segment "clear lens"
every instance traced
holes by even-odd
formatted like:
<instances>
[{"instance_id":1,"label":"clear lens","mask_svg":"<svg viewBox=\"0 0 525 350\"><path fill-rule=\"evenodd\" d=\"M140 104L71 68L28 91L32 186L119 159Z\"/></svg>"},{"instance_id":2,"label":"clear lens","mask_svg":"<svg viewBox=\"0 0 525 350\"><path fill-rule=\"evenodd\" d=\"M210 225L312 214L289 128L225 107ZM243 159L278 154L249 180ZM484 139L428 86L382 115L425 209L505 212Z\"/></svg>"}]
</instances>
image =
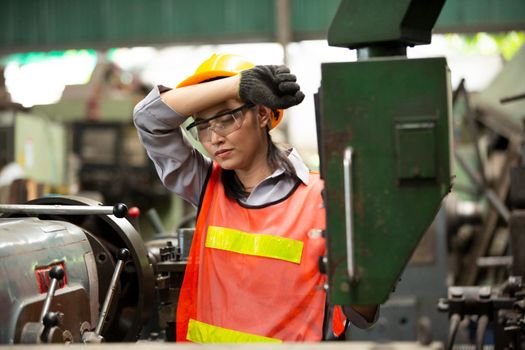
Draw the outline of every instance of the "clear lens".
<instances>
[{"instance_id":1,"label":"clear lens","mask_svg":"<svg viewBox=\"0 0 525 350\"><path fill-rule=\"evenodd\" d=\"M209 121L197 124L189 129L190 134L197 140L201 142L210 142L211 138L211 133L213 132L222 137L226 136L234 131L238 130L242 126L243 118L243 114L242 110L245 106L237 109L232 113L228 113L215 118L211 117Z\"/></svg>"},{"instance_id":2,"label":"clear lens","mask_svg":"<svg viewBox=\"0 0 525 350\"><path fill-rule=\"evenodd\" d=\"M201 142L209 141L210 135L210 123L204 123L199 125L198 125L194 128L197 135L197 139Z\"/></svg>"},{"instance_id":3,"label":"clear lens","mask_svg":"<svg viewBox=\"0 0 525 350\"><path fill-rule=\"evenodd\" d=\"M212 130L221 136L225 136L234 131L240 128L241 124L240 122L241 118L236 117L235 114L227 114L219 118L215 119L210 122L211 126L211 130ZM241 111L237 112L242 115Z\"/></svg>"},{"instance_id":4,"label":"clear lens","mask_svg":"<svg viewBox=\"0 0 525 350\"><path fill-rule=\"evenodd\" d=\"M197 127L196 125L195 127L193 127L186 131L191 135L191 136L194 140L202 142L199 138Z\"/></svg>"}]
</instances>

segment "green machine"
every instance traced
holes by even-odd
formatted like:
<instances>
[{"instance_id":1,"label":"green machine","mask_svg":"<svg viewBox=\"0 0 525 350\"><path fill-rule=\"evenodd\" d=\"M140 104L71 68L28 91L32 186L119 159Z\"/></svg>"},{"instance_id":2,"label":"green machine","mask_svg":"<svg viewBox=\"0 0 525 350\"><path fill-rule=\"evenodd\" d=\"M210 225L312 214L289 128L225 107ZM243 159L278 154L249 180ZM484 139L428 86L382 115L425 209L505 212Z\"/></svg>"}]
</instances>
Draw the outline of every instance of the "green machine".
<instances>
[{"instance_id":1,"label":"green machine","mask_svg":"<svg viewBox=\"0 0 525 350\"><path fill-rule=\"evenodd\" d=\"M422 236L440 208L442 200L451 189L450 144L451 93L449 72L445 58L406 59L406 47L430 42L432 28L444 4L444 0L343 0L331 25L328 36L329 45L357 49L358 62L323 64L318 109L319 150L321 157L321 174L326 183L328 255L327 264L330 302L336 304L379 304L387 300Z\"/></svg>"}]
</instances>

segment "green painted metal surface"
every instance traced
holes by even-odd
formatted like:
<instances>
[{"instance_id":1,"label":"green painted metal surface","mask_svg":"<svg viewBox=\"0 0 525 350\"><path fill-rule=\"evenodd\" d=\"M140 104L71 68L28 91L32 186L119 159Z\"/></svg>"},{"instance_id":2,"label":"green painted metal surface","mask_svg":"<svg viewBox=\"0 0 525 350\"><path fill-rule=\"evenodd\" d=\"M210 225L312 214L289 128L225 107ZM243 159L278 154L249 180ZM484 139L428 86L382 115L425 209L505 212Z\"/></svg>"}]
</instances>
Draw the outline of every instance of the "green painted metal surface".
<instances>
[{"instance_id":1,"label":"green painted metal surface","mask_svg":"<svg viewBox=\"0 0 525 350\"><path fill-rule=\"evenodd\" d=\"M63 0L2 0L0 15L0 51L11 52L74 48L106 48L110 47L161 44L261 41L276 41L275 0ZM436 32L461 32L519 30L525 30L525 0L447 0L435 28ZM291 0L292 40L315 39L324 38L341 0ZM383 11L377 11L372 15L367 15L366 20L375 21L383 17Z\"/></svg>"},{"instance_id":2,"label":"green painted metal surface","mask_svg":"<svg viewBox=\"0 0 525 350\"><path fill-rule=\"evenodd\" d=\"M356 62L323 64L320 96L322 173L326 183L327 230L329 250L329 288L331 302L337 304L378 304L386 300L421 237L438 211L442 199L451 188L450 163L450 137L449 124L451 99L448 67L444 58L410 60L399 58L390 58ZM348 276L346 241L345 185L343 155L348 145L353 148L352 186L353 252L356 279L351 281Z\"/></svg>"},{"instance_id":3,"label":"green painted metal surface","mask_svg":"<svg viewBox=\"0 0 525 350\"><path fill-rule=\"evenodd\" d=\"M521 0L447 0L435 27L435 33L460 32L466 33L485 32L494 32L514 30L525 30L525 1Z\"/></svg>"},{"instance_id":4,"label":"green painted metal surface","mask_svg":"<svg viewBox=\"0 0 525 350\"><path fill-rule=\"evenodd\" d=\"M431 31L442 8L445 0L399 0L386 2L382 0L342 0L328 32L328 39L329 45L353 48L368 47L372 43L379 43L383 45L390 43L402 43L406 46L426 43L430 43Z\"/></svg>"},{"instance_id":5,"label":"green painted metal surface","mask_svg":"<svg viewBox=\"0 0 525 350\"><path fill-rule=\"evenodd\" d=\"M143 45L149 43L190 42L194 41L207 42L220 41L226 39L238 41L257 40L273 38L274 28L274 4L272 0L112 0L69 0L65 1L47 0L3 0L0 18L0 47L8 46L15 48L47 46L52 47L67 47L72 48L123 45Z\"/></svg>"},{"instance_id":6,"label":"green painted metal surface","mask_svg":"<svg viewBox=\"0 0 525 350\"><path fill-rule=\"evenodd\" d=\"M298 40L305 39L310 39L319 37L326 38L326 33L329 25L336 13L336 11L341 0L325 0L321 1L317 0L291 0L291 6L292 12L291 14L293 37Z\"/></svg>"}]
</instances>

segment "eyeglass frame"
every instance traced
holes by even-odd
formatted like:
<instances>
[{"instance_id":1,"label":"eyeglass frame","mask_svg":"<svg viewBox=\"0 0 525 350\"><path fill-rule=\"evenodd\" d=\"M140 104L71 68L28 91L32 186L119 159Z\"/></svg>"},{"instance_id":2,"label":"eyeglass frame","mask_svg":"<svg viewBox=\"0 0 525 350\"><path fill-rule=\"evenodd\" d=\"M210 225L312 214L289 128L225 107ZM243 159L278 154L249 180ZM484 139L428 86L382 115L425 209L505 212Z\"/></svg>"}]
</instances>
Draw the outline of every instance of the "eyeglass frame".
<instances>
[{"instance_id":1,"label":"eyeglass frame","mask_svg":"<svg viewBox=\"0 0 525 350\"><path fill-rule=\"evenodd\" d=\"M189 124L186 128L187 131L199 125L204 124L210 121L221 117L229 114L233 115L236 113L241 111L246 108L250 108L255 107L255 104L251 103L252 102L247 102L239 107L234 109L222 112L209 118L204 119L200 120L196 120Z\"/></svg>"}]
</instances>

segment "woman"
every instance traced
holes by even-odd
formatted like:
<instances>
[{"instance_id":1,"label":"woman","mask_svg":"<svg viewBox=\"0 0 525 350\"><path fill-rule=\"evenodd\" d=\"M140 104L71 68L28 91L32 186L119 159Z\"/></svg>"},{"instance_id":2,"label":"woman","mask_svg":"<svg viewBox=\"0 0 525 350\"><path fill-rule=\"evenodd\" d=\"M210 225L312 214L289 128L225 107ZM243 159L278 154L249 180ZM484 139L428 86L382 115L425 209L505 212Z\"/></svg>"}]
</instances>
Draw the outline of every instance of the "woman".
<instances>
[{"instance_id":1,"label":"woman","mask_svg":"<svg viewBox=\"0 0 525 350\"><path fill-rule=\"evenodd\" d=\"M140 137L164 184L183 198L200 209L177 312L177 341L228 342L317 341L323 339L323 323L326 301L324 285L327 278L318 271L318 260L325 252L325 241L320 233L325 227L325 215L321 195L322 183L318 175L310 172L294 149L281 150L272 142L269 131L279 124L286 108L299 104L304 97L294 75L284 66L256 66L237 55L214 55L199 66L196 72L173 89L158 86L135 107L134 118ZM377 316L376 307L351 307L345 312L352 322L366 328ZM202 155L190 145L183 135L180 126L190 115L195 120L186 128L202 145L212 159ZM333 328L336 334L345 330L340 313L334 312Z\"/></svg>"}]
</instances>

